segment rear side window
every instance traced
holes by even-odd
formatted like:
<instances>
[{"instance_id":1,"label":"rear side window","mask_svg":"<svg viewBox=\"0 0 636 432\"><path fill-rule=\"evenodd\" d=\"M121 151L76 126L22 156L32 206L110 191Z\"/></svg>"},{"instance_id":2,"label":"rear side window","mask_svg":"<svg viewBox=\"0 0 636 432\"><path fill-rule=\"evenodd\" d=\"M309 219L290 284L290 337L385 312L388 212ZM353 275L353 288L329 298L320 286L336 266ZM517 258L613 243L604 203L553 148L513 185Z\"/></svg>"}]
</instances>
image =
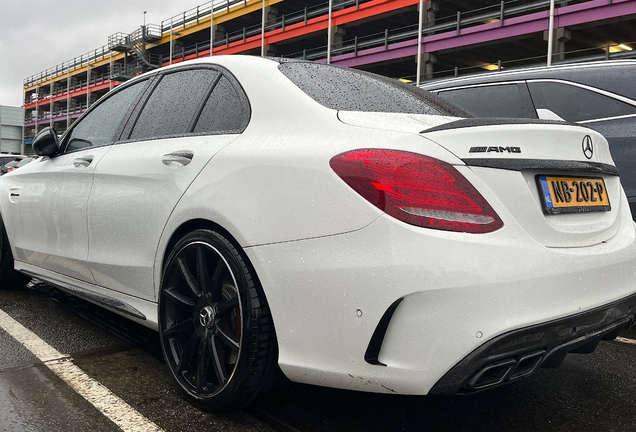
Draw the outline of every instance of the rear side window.
<instances>
[{"instance_id":1,"label":"rear side window","mask_svg":"<svg viewBox=\"0 0 636 432\"><path fill-rule=\"evenodd\" d=\"M69 152L92 146L98 146L110 144L119 138L120 128L122 122L130 110L132 105L145 87L149 81L145 80L118 90L97 105L73 126L66 139L66 145L65 152Z\"/></svg>"},{"instance_id":2,"label":"rear side window","mask_svg":"<svg viewBox=\"0 0 636 432\"><path fill-rule=\"evenodd\" d=\"M615 99L584 88L563 83L553 82L529 82L528 84L536 109L549 109L565 120L575 122L607 118L626 115L636 114L636 107Z\"/></svg>"},{"instance_id":3,"label":"rear side window","mask_svg":"<svg viewBox=\"0 0 636 432\"><path fill-rule=\"evenodd\" d=\"M211 134L230 133L240 133L245 129L249 121L250 115L249 105L243 92L226 77L222 76L216 84L199 117L193 131L195 133L207 133Z\"/></svg>"},{"instance_id":4,"label":"rear side window","mask_svg":"<svg viewBox=\"0 0 636 432\"><path fill-rule=\"evenodd\" d=\"M204 99L208 94L218 75L218 72L210 69L191 69L165 74L146 103L132 131L130 138L134 140L157 138L166 136L183 135L189 133L192 124L200 110Z\"/></svg>"},{"instance_id":5,"label":"rear side window","mask_svg":"<svg viewBox=\"0 0 636 432\"><path fill-rule=\"evenodd\" d=\"M347 111L383 112L400 113L456 116L465 117L470 115L462 110L449 104L428 92L411 85L407 85L396 80L352 69L318 63L306 62L288 62L280 65L279 70L298 87L320 104L331 109Z\"/></svg>"},{"instance_id":6,"label":"rear side window","mask_svg":"<svg viewBox=\"0 0 636 432\"><path fill-rule=\"evenodd\" d=\"M476 115L482 117L538 118L532 103L526 84L512 83L510 84L492 85L457 89L445 91L441 91L438 95L443 98Z\"/></svg>"}]
</instances>

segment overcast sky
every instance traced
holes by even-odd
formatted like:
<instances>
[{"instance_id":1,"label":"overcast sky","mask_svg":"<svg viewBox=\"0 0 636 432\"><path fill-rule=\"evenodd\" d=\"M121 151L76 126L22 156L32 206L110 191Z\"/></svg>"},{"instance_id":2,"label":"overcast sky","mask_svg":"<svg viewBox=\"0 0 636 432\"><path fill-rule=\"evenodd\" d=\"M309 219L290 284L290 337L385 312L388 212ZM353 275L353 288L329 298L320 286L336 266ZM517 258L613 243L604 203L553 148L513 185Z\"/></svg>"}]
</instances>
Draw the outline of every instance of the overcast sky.
<instances>
[{"instance_id":1,"label":"overcast sky","mask_svg":"<svg viewBox=\"0 0 636 432\"><path fill-rule=\"evenodd\" d=\"M143 24L144 17L143 12L147 10L146 23L160 24L160 22L204 3L206 0L126 0L103 1L87 0L0 0L0 105L23 106L23 82L25 78L72 59L107 44L109 35L119 32L130 33Z\"/></svg>"}]
</instances>

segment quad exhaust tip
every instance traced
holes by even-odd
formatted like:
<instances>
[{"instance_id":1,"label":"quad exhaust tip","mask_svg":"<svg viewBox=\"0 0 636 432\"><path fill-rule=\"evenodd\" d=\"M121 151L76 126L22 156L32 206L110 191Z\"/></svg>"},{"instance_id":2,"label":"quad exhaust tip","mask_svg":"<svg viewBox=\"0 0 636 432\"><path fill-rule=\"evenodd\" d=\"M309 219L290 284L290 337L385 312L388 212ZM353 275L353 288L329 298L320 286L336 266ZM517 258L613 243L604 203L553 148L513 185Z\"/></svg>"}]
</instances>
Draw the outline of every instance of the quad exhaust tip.
<instances>
[{"instance_id":1,"label":"quad exhaust tip","mask_svg":"<svg viewBox=\"0 0 636 432\"><path fill-rule=\"evenodd\" d=\"M482 390L508 382L523 378L533 373L541 365L546 353L545 349L513 358L498 361L487 365L482 368L463 384L466 391L477 391Z\"/></svg>"}]
</instances>

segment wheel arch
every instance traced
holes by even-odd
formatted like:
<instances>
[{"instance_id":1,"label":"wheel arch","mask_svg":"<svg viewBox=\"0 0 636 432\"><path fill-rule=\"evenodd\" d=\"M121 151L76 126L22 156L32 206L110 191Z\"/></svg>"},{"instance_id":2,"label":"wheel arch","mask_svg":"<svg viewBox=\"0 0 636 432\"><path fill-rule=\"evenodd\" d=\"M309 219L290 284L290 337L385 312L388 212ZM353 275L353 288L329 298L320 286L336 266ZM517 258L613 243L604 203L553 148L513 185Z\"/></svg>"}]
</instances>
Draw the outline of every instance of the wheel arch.
<instances>
[{"instance_id":1,"label":"wheel arch","mask_svg":"<svg viewBox=\"0 0 636 432\"><path fill-rule=\"evenodd\" d=\"M232 236L230 232L218 224L209 220L200 218L196 218L184 222L174 230L163 251L163 256L161 260L161 275L163 275L164 268L168 257L170 253L178 241L190 232L199 229L208 229L221 234L234 244L234 246L242 251L242 248L238 241Z\"/></svg>"},{"instance_id":2,"label":"wheel arch","mask_svg":"<svg viewBox=\"0 0 636 432\"><path fill-rule=\"evenodd\" d=\"M233 245L242 255L243 260L251 273L256 279L256 284L267 302L269 311L275 331L275 318L270 307L267 296L255 267L240 243L229 231L219 224L207 219L201 218L193 218L182 223L174 230L162 251L163 255L160 260L161 266L156 290L157 302L160 289L161 289L161 281L169 255L179 240L189 233L199 229L206 229L214 231L220 234L233 244Z\"/></svg>"}]
</instances>

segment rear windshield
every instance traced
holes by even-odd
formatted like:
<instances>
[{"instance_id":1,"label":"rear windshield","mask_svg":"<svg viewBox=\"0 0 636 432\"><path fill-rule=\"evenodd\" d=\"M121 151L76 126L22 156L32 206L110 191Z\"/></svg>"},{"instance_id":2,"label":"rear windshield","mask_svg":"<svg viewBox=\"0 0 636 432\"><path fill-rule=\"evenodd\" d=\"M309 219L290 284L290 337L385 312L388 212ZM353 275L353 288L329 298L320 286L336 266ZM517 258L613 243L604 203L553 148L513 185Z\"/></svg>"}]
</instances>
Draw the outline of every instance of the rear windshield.
<instances>
[{"instance_id":1,"label":"rear windshield","mask_svg":"<svg viewBox=\"0 0 636 432\"><path fill-rule=\"evenodd\" d=\"M472 117L472 115L426 91L393 79L353 69L319 63L294 61L283 63L279 66L280 71L297 86L317 102L326 107L334 110L419 114L452 116L461 117Z\"/></svg>"}]
</instances>

